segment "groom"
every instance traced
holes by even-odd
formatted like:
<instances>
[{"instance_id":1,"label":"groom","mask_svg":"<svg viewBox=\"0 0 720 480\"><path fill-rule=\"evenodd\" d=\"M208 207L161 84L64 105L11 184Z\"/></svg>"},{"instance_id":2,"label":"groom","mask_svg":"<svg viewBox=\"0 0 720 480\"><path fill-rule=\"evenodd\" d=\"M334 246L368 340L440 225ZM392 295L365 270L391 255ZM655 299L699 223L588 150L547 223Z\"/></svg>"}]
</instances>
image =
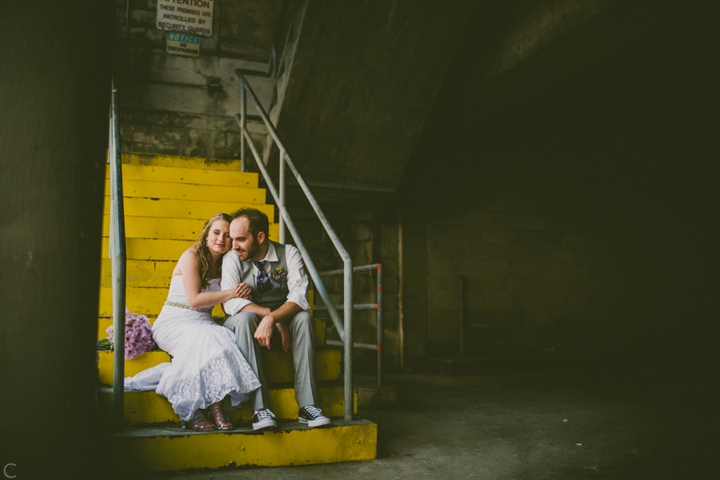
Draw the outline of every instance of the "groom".
<instances>
[{"instance_id":1,"label":"groom","mask_svg":"<svg viewBox=\"0 0 720 480\"><path fill-rule=\"evenodd\" d=\"M223 258L221 289L227 289L240 283L246 284L251 290L251 299L234 298L224 303L224 310L229 316L223 325L235 333L238 346L260 380L261 387L252 394L254 414L252 421L253 430L278 426L269 407L268 389L263 370L261 348L270 349L273 334L279 335L284 351L292 350L295 370L295 394L300 409L298 415L299 421L313 427L331 424L316 405L319 398L316 384L314 351L315 343L314 320L306 311L309 307L307 296L308 281L299 251L291 245L284 245L268 240L269 221L265 214L255 209L244 209L234 213L230 228L232 248Z\"/></svg>"}]
</instances>

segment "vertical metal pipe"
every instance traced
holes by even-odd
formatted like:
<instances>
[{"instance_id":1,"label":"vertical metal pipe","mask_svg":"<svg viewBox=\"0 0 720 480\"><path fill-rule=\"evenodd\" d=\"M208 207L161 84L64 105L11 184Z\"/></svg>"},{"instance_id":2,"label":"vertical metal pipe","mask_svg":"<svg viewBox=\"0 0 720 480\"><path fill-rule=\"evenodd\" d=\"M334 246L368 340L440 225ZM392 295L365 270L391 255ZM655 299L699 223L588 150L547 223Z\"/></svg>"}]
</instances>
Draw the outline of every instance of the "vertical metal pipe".
<instances>
[{"instance_id":1,"label":"vertical metal pipe","mask_svg":"<svg viewBox=\"0 0 720 480\"><path fill-rule=\"evenodd\" d=\"M122 167L120 147L119 123L117 115L117 99L116 90L113 82L111 102L111 148L109 153L111 160L110 172L111 214L111 227L110 236L112 264L113 290L114 360L113 403L113 419L116 430L122 428L124 416L124 372L125 330L125 305L126 263L124 213L122 182Z\"/></svg>"},{"instance_id":2,"label":"vertical metal pipe","mask_svg":"<svg viewBox=\"0 0 720 480\"><path fill-rule=\"evenodd\" d=\"M465 287L464 289L465 280L463 275L459 275L459 350L460 356L465 356Z\"/></svg>"},{"instance_id":3,"label":"vertical metal pipe","mask_svg":"<svg viewBox=\"0 0 720 480\"><path fill-rule=\"evenodd\" d=\"M383 374L384 363L383 359L384 355L384 335L383 312L383 283L382 264L378 264L376 267L377 275L377 304L376 308L377 320L378 366L378 386L382 388L384 381L384 372Z\"/></svg>"},{"instance_id":4,"label":"vertical metal pipe","mask_svg":"<svg viewBox=\"0 0 720 480\"><path fill-rule=\"evenodd\" d=\"M280 149L279 156L279 186L280 208L284 209L286 205L286 179L285 152ZM285 243L286 235L286 226L284 217L280 214L279 227L279 242L283 244Z\"/></svg>"},{"instance_id":5,"label":"vertical metal pipe","mask_svg":"<svg viewBox=\"0 0 720 480\"><path fill-rule=\"evenodd\" d=\"M344 365L345 373L344 380L345 420L350 422L353 418L354 402L353 375L353 289L353 274L352 259L346 258L344 264L344 328L345 332L344 345Z\"/></svg>"},{"instance_id":6,"label":"vertical metal pipe","mask_svg":"<svg viewBox=\"0 0 720 480\"><path fill-rule=\"evenodd\" d=\"M245 145L246 139L242 132L246 129L246 93L244 85L243 86L241 82L240 95L240 105L241 113L240 111L241 134L241 150L240 154L241 162L241 171L246 171L246 150Z\"/></svg>"}]
</instances>

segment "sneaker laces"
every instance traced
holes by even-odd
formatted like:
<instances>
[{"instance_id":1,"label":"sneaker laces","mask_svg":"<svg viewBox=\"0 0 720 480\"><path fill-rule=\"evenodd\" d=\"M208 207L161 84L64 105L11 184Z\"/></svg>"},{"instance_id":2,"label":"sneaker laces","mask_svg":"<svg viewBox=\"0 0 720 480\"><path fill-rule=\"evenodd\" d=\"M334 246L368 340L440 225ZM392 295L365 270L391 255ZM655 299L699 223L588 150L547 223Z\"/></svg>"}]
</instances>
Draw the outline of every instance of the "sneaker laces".
<instances>
[{"instance_id":1,"label":"sneaker laces","mask_svg":"<svg viewBox=\"0 0 720 480\"><path fill-rule=\"evenodd\" d=\"M260 421L269 418L273 418L275 417L273 413L268 409L262 409L257 411L256 410L255 414L257 417L258 421Z\"/></svg>"},{"instance_id":2,"label":"sneaker laces","mask_svg":"<svg viewBox=\"0 0 720 480\"><path fill-rule=\"evenodd\" d=\"M309 405L304 407L305 411L311 415L314 419L315 418L322 415L322 410L318 408L313 405Z\"/></svg>"}]
</instances>

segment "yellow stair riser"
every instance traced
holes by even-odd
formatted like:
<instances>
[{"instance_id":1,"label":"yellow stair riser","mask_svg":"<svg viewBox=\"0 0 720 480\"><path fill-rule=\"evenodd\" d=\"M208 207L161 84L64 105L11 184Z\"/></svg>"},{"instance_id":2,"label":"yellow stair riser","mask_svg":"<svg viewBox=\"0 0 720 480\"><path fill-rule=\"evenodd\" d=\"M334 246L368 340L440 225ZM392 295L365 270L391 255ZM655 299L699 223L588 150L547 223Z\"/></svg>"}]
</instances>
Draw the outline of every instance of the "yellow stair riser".
<instances>
[{"instance_id":1,"label":"yellow stair riser","mask_svg":"<svg viewBox=\"0 0 720 480\"><path fill-rule=\"evenodd\" d=\"M176 265L176 261L132 260L126 261L126 281L128 287L144 287L169 288L172 273ZM112 261L106 257L101 260L101 276L100 285L108 287L112 285Z\"/></svg>"},{"instance_id":2,"label":"yellow stair riser","mask_svg":"<svg viewBox=\"0 0 720 480\"><path fill-rule=\"evenodd\" d=\"M203 169L208 169L222 171L238 172L242 169L240 160L210 159L196 157L178 156L158 154L134 153L125 153L121 156L123 165L156 166L178 168Z\"/></svg>"},{"instance_id":3,"label":"yellow stair riser","mask_svg":"<svg viewBox=\"0 0 720 480\"><path fill-rule=\"evenodd\" d=\"M130 238L126 240L126 258L136 260L147 260L176 261L185 250L193 245L194 241L184 240L141 239ZM109 255L108 237L103 237L102 243L101 258L110 258Z\"/></svg>"},{"instance_id":4,"label":"yellow stair riser","mask_svg":"<svg viewBox=\"0 0 720 480\"><path fill-rule=\"evenodd\" d=\"M126 164L122 168L123 181L135 180L144 181L156 181L173 183L194 184L239 187L246 187L256 188L258 184L258 174L254 173L235 171L220 171L209 168L186 168L155 166L146 166ZM110 171L109 166L106 170L106 178L110 179Z\"/></svg>"},{"instance_id":5,"label":"yellow stair riser","mask_svg":"<svg viewBox=\"0 0 720 480\"><path fill-rule=\"evenodd\" d=\"M158 315L167 298L167 288L147 288L141 287L137 288L129 287L126 290L126 307L132 312L147 315ZM99 316L113 316L112 303L112 291L111 287L100 287L100 301Z\"/></svg>"},{"instance_id":6,"label":"yellow stair riser","mask_svg":"<svg viewBox=\"0 0 720 480\"><path fill-rule=\"evenodd\" d=\"M185 250L193 245L195 239L189 240L178 240L135 238L126 238L126 254L128 259L147 260L172 260L176 261ZM279 224L272 223L269 227L269 238L276 241L279 237ZM109 258L108 236L104 236L102 242L101 258Z\"/></svg>"},{"instance_id":7,"label":"yellow stair riser","mask_svg":"<svg viewBox=\"0 0 720 480\"><path fill-rule=\"evenodd\" d=\"M265 369L266 381L270 383L286 383L294 381L294 371L292 354L279 351L269 351L263 350L263 364ZM340 377L341 369L341 352L337 350L321 349L315 351L316 376L318 381L336 380ZM142 355L135 360L125 360L125 376L133 376L142 371L163 362L171 361L167 352L155 351ZM113 385L113 364L114 352L98 351L98 373L99 381L106 385Z\"/></svg>"},{"instance_id":8,"label":"yellow stair riser","mask_svg":"<svg viewBox=\"0 0 720 480\"><path fill-rule=\"evenodd\" d=\"M124 211L126 216L147 217L178 218L195 219L205 221L217 213L221 212L231 215L236 211L243 208L254 208L264 212L271 221L274 217L274 205L266 205L218 201L181 200L141 198L130 197L124 199ZM110 198L105 196L104 209L104 215L110 215Z\"/></svg>"},{"instance_id":9,"label":"yellow stair riser","mask_svg":"<svg viewBox=\"0 0 720 480\"><path fill-rule=\"evenodd\" d=\"M162 182L129 180L123 182L123 197L161 198L183 200L234 202L250 204L265 204L266 197L265 189L256 188L182 184ZM109 180L105 180L105 195L109 197Z\"/></svg>"},{"instance_id":10,"label":"yellow stair riser","mask_svg":"<svg viewBox=\"0 0 720 480\"><path fill-rule=\"evenodd\" d=\"M157 217L134 217L125 215L125 238L159 239L178 240L188 240L194 242L203 229L205 220ZM103 215L103 237L109 237L109 227L110 217L107 215ZM273 224L270 224L269 233L273 231Z\"/></svg>"},{"instance_id":11,"label":"yellow stair riser","mask_svg":"<svg viewBox=\"0 0 720 480\"><path fill-rule=\"evenodd\" d=\"M326 344L326 320L315 318L316 338L316 348L324 348ZM100 317L98 320L98 341L107 338L107 329L113 322L112 317ZM150 324L153 324L157 317L148 315L147 317ZM219 315L213 315L217 317L222 317ZM215 308L212 312L216 312Z\"/></svg>"},{"instance_id":12,"label":"yellow stair riser","mask_svg":"<svg viewBox=\"0 0 720 480\"><path fill-rule=\"evenodd\" d=\"M175 423L179 426L180 422L170 403L163 397L153 391L141 392L125 392L124 401L125 421L132 425L170 423ZM299 406L295 398L295 392L293 388L270 388L269 393L269 407L273 412L278 420L297 420ZM344 414L344 392L342 386L319 386L319 392L318 405L326 416L333 418L342 418ZM253 415L253 410L247 401L240 409L231 410L226 409L226 416L237 426L248 423ZM113 392L100 392L98 396L99 407L103 415L110 421L112 413ZM354 389L354 413L357 413L357 389Z\"/></svg>"},{"instance_id":13,"label":"yellow stair riser","mask_svg":"<svg viewBox=\"0 0 720 480\"><path fill-rule=\"evenodd\" d=\"M377 424L367 421L345 422L337 421L334 426L322 428L287 428L283 425L276 431L264 431L260 433L230 431L226 433L201 433L158 429L142 436L132 432L112 438L112 447L107 449L108 458L102 460L108 465L114 464L110 452L119 452L123 464L139 471L158 471L247 466L276 466L305 465L370 460L376 458L377 444Z\"/></svg>"},{"instance_id":14,"label":"yellow stair riser","mask_svg":"<svg viewBox=\"0 0 720 480\"><path fill-rule=\"evenodd\" d=\"M128 287L144 287L169 288L172 273L176 265L176 261L130 260L126 261L126 281ZM101 276L100 285L108 287L112 285L112 261L106 257L101 260Z\"/></svg>"}]
</instances>

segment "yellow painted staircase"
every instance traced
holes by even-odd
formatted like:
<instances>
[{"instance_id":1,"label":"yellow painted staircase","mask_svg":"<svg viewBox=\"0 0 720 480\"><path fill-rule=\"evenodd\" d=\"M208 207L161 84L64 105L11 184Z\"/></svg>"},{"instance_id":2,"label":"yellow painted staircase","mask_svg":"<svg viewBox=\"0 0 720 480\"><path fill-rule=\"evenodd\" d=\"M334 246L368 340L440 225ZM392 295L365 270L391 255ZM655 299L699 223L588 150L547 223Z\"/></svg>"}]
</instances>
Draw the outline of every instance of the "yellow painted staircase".
<instances>
[{"instance_id":1,"label":"yellow painted staircase","mask_svg":"<svg viewBox=\"0 0 720 480\"><path fill-rule=\"evenodd\" d=\"M252 412L248 406L227 413L237 428L227 432L193 432L182 428L168 401L154 392L124 392L124 417L127 428L111 438L112 444L106 451L122 455L125 464L141 471L159 471L240 466L275 466L341 462L375 459L378 425L364 420L345 421L341 366L343 358L338 350L325 348L325 320L316 319L317 344L316 365L320 394L320 409L334 421L331 426L311 429L297 422L298 406L294 397L292 356L288 353L269 351L263 352L267 380L270 387L270 407L279 419L277 430L254 432L249 424ZM137 154L123 155L123 178L127 255L126 307L131 311L145 315L153 322L165 301L173 268L180 254L193 243L207 219L217 212L231 213L245 206L261 209L273 220L274 207L265 203L265 190L258 187L258 174L241 172L239 161L216 161L187 157ZM103 339L112 321L111 263L108 257L109 207L109 173L106 182L98 339ZM111 421L114 352L98 351L98 402L101 422L109 425ZM125 362L125 376L131 376L147 368L171 360L166 352L155 351ZM271 239L278 239L279 226L272 222L269 234ZM213 312L216 317L223 316L219 305ZM355 392L353 410L357 412L357 392Z\"/></svg>"}]
</instances>

